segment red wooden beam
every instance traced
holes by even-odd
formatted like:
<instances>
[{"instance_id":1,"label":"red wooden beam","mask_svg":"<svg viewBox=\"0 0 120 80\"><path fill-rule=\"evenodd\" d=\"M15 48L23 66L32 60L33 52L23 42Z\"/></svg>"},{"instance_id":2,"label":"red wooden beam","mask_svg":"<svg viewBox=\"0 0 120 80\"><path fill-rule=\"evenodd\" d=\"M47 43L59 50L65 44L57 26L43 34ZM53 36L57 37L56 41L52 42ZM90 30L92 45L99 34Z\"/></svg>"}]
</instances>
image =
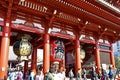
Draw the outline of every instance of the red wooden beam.
<instances>
[{"instance_id":1,"label":"red wooden beam","mask_svg":"<svg viewBox=\"0 0 120 80\"><path fill-rule=\"evenodd\" d=\"M21 30L31 32L39 34L44 34L44 30L39 28L32 27L23 25L17 24L11 24L11 28L18 30ZM2 25L3 27L4 22L2 21L0 21L0 25Z\"/></svg>"},{"instance_id":2,"label":"red wooden beam","mask_svg":"<svg viewBox=\"0 0 120 80\"><path fill-rule=\"evenodd\" d=\"M88 22L87 20L84 26L83 26L79 33L80 33L80 36L84 30L85 29L87 24L88 24Z\"/></svg>"},{"instance_id":3,"label":"red wooden beam","mask_svg":"<svg viewBox=\"0 0 120 80\"><path fill-rule=\"evenodd\" d=\"M95 44L95 41L92 40L82 39L79 41L82 42L91 44Z\"/></svg>"},{"instance_id":4,"label":"red wooden beam","mask_svg":"<svg viewBox=\"0 0 120 80\"><path fill-rule=\"evenodd\" d=\"M23 25L16 24L12 24L11 26L13 29L26 31L29 32L31 32L39 34L44 34L44 30L43 30L39 28L32 27Z\"/></svg>"},{"instance_id":5,"label":"red wooden beam","mask_svg":"<svg viewBox=\"0 0 120 80\"><path fill-rule=\"evenodd\" d=\"M36 47L39 48L40 48L44 46L44 44L40 44Z\"/></svg>"},{"instance_id":6,"label":"red wooden beam","mask_svg":"<svg viewBox=\"0 0 120 80\"><path fill-rule=\"evenodd\" d=\"M99 35L99 39L104 35L107 30L107 28L105 28L102 32L98 33L101 35Z\"/></svg>"},{"instance_id":7,"label":"red wooden beam","mask_svg":"<svg viewBox=\"0 0 120 80\"><path fill-rule=\"evenodd\" d=\"M111 50L99 49L99 51L104 52L109 52L107 53L111 52Z\"/></svg>"},{"instance_id":8,"label":"red wooden beam","mask_svg":"<svg viewBox=\"0 0 120 80\"><path fill-rule=\"evenodd\" d=\"M109 46L111 45L107 43L103 43L99 42L99 45L111 47Z\"/></svg>"},{"instance_id":9,"label":"red wooden beam","mask_svg":"<svg viewBox=\"0 0 120 80\"><path fill-rule=\"evenodd\" d=\"M52 32L51 31L50 36L53 36L62 38L66 39L75 40L75 36L72 36L68 34L64 34L56 32Z\"/></svg>"},{"instance_id":10,"label":"red wooden beam","mask_svg":"<svg viewBox=\"0 0 120 80\"><path fill-rule=\"evenodd\" d=\"M75 47L74 46L70 46L70 47L65 48L65 52L67 52L75 49Z\"/></svg>"}]
</instances>

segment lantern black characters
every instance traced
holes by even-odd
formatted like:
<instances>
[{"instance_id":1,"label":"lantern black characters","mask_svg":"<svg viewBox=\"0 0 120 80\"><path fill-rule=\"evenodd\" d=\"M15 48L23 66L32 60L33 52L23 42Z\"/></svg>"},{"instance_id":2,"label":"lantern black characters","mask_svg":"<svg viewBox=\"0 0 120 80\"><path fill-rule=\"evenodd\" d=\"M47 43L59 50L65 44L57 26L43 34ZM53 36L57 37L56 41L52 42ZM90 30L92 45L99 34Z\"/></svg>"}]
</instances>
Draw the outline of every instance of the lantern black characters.
<instances>
[{"instance_id":1,"label":"lantern black characters","mask_svg":"<svg viewBox=\"0 0 120 80\"><path fill-rule=\"evenodd\" d=\"M30 39L26 36L23 36L21 41L14 42L16 43L13 45L13 49L14 53L19 57L16 59L21 60L27 60L29 55L32 53L32 46L30 42L27 40Z\"/></svg>"},{"instance_id":2,"label":"lantern black characters","mask_svg":"<svg viewBox=\"0 0 120 80\"><path fill-rule=\"evenodd\" d=\"M52 62L59 61L57 62L63 61L64 57L64 51L65 53L64 45L62 41L58 39L59 40L55 40L51 41L50 46L50 61Z\"/></svg>"}]
</instances>

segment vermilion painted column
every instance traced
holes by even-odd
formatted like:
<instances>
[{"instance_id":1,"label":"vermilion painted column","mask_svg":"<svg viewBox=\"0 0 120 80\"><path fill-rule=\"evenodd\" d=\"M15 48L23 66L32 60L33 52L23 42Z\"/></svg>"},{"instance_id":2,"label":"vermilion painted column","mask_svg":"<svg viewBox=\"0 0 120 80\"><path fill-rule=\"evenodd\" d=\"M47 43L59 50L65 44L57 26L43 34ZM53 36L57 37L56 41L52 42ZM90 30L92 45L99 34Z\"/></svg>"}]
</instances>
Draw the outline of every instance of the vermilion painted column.
<instances>
[{"instance_id":1,"label":"vermilion painted column","mask_svg":"<svg viewBox=\"0 0 120 80\"><path fill-rule=\"evenodd\" d=\"M33 48L32 58L30 59L32 59L31 66L31 70L36 74L37 65L36 67L37 61L37 48Z\"/></svg>"},{"instance_id":2,"label":"vermilion painted column","mask_svg":"<svg viewBox=\"0 0 120 80\"><path fill-rule=\"evenodd\" d=\"M112 45L111 43L110 50L111 48L110 57L110 61L112 65L112 69L115 69L115 64L114 55L112 47Z\"/></svg>"},{"instance_id":3,"label":"vermilion painted column","mask_svg":"<svg viewBox=\"0 0 120 80\"><path fill-rule=\"evenodd\" d=\"M97 74L100 70L101 69L100 60L99 47L98 40L96 40L95 49L95 56L96 68L96 69Z\"/></svg>"},{"instance_id":4,"label":"vermilion painted column","mask_svg":"<svg viewBox=\"0 0 120 80\"><path fill-rule=\"evenodd\" d=\"M0 54L0 80L3 80L1 79L5 80L6 76L7 78L8 63L8 57L9 53L8 55L9 51L10 40L10 36L11 26L10 27L11 23L10 17L11 15L11 9L10 9L12 5L11 2L8 9L8 13L7 11L6 16L4 20L3 34L1 42L1 47L0 51L1 49Z\"/></svg>"},{"instance_id":5,"label":"vermilion painted column","mask_svg":"<svg viewBox=\"0 0 120 80\"><path fill-rule=\"evenodd\" d=\"M50 38L49 34L45 33L44 36L44 48L43 61L43 71L44 75L48 70L49 72L50 64Z\"/></svg>"},{"instance_id":6,"label":"vermilion painted column","mask_svg":"<svg viewBox=\"0 0 120 80\"><path fill-rule=\"evenodd\" d=\"M80 42L77 38L75 41L75 71L77 74L79 68L80 69L81 69L81 65L80 52Z\"/></svg>"},{"instance_id":7,"label":"vermilion painted column","mask_svg":"<svg viewBox=\"0 0 120 80\"><path fill-rule=\"evenodd\" d=\"M26 77L26 73L28 70L28 60L25 60L24 63L24 80Z\"/></svg>"}]
</instances>

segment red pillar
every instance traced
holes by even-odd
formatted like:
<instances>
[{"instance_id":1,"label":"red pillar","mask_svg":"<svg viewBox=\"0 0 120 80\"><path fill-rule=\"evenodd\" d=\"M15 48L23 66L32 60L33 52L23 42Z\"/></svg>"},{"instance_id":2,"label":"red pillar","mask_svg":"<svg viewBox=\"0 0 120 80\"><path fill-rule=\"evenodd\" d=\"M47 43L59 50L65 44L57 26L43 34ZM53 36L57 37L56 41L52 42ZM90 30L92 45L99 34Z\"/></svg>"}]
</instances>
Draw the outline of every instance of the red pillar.
<instances>
[{"instance_id":1,"label":"red pillar","mask_svg":"<svg viewBox=\"0 0 120 80\"><path fill-rule=\"evenodd\" d=\"M4 25L2 33L3 32L1 43L0 59L0 80L3 79L5 79L7 75L8 65L8 56L10 41L10 37L11 25L10 27L11 23L11 14L12 2L9 2L9 4L8 9L6 13L6 17L4 19Z\"/></svg>"},{"instance_id":2,"label":"red pillar","mask_svg":"<svg viewBox=\"0 0 120 80\"><path fill-rule=\"evenodd\" d=\"M115 64L114 55L112 47L112 45L111 43L110 50L111 48L110 56L110 60L112 67L112 69L115 69Z\"/></svg>"},{"instance_id":3,"label":"red pillar","mask_svg":"<svg viewBox=\"0 0 120 80\"><path fill-rule=\"evenodd\" d=\"M97 74L100 70L101 69L100 60L99 47L98 40L96 40L95 48L96 46L95 51L95 56L96 68L96 69Z\"/></svg>"},{"instance_id":4,"label":"red pillar","mask_svg":"<svg viewBox=\"0 0 120 80\"><path fill-rule=\"evenodd\" d=\"M24 80L26 76L26 72L28 71L28 60L25 60L24 63Z\"/></svg>"},{"instance_id":5,"label":"red pillar","mask_svg":"<svg viewBox=\"0 0 120 80\"><path fill-rule=\"evenodd\" d=\"M31 69L36 75L36 73L37 65L36 67L37 61L37 48L33 48L32 59L31 65Z\"/></svg>"},{"instance_id":6,"label":"red pillar","mask_svg":"<svg viewBox=\"0 0 120 80\"><path fill-rule=\"evenodd\" d=\"M76 39L75 42L75 71L77 74L79 68L80 69L81 69L81 65L80 52L80 43L79 39Z\"/></svg>"},{"instance_id":7,"label":"red pillar","mask_svg":"<svg viewBox=\"0 0 120 80\"><path fill-rule=\"evenodd\" d=\"M44 75L48 70L49 72L50 64L50 38L49 34L45 33L44 36L44 48L43 61L43 71Z\"/></svg>"}]
</instances>

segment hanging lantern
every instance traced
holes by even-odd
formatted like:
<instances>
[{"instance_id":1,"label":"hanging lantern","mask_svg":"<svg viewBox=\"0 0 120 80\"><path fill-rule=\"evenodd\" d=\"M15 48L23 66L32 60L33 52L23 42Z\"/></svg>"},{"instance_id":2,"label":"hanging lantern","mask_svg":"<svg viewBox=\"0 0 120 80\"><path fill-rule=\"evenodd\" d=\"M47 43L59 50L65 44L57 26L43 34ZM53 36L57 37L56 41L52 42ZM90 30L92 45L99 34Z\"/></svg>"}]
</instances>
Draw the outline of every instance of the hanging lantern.
<instances>
[{"instance_id":1,"label":"hanging lantern","mask_svg":"<svg viewBox=\"0 0 120 80\"><path fill-rule=\"evenodd\" d=\"M80 52L80 58L82 61L85 57L85 52L81 47ZM72 58L75 59L75 50L73 50L71 54Z\"/></svg>"},{"instance_id":2,"label":"hanging lantern","mask_svg":"<svg viewBox=\"0 0 120 80\"><path fill-rule=\"evenodd\" d=\"M21 41L18 41L14 43L13 48L14 53L19 57L16 59L20 60L24 60L25 58L25 60L29 58L28 57L32 52L32 46L30 42L28 40L29 38L25 36L23 36Z\"/></svg>"},{"instance_id":3,"label":"hanging lantern","mask_svg":"<svg viewBox=\"0 0 120 80\"><path fill-rule=\"evenodd\" d=\"M58 61L59 62L63 60L64 58L65 49L64 51L64 45L62 41L58 39L59 40L55 40L51 41L50 46L50 61L53 62Z\"/></svg>"},{"instance_id":4,"label":"hanging lantern","mask_svg":"<svg viewBox=\"0 0 120 80\"><path fill-rule=\"evenodd\" d=\"M80 58L83 60L85 57L85 52L82 48L80 51Z\"/></svg>"}]
</instances>

